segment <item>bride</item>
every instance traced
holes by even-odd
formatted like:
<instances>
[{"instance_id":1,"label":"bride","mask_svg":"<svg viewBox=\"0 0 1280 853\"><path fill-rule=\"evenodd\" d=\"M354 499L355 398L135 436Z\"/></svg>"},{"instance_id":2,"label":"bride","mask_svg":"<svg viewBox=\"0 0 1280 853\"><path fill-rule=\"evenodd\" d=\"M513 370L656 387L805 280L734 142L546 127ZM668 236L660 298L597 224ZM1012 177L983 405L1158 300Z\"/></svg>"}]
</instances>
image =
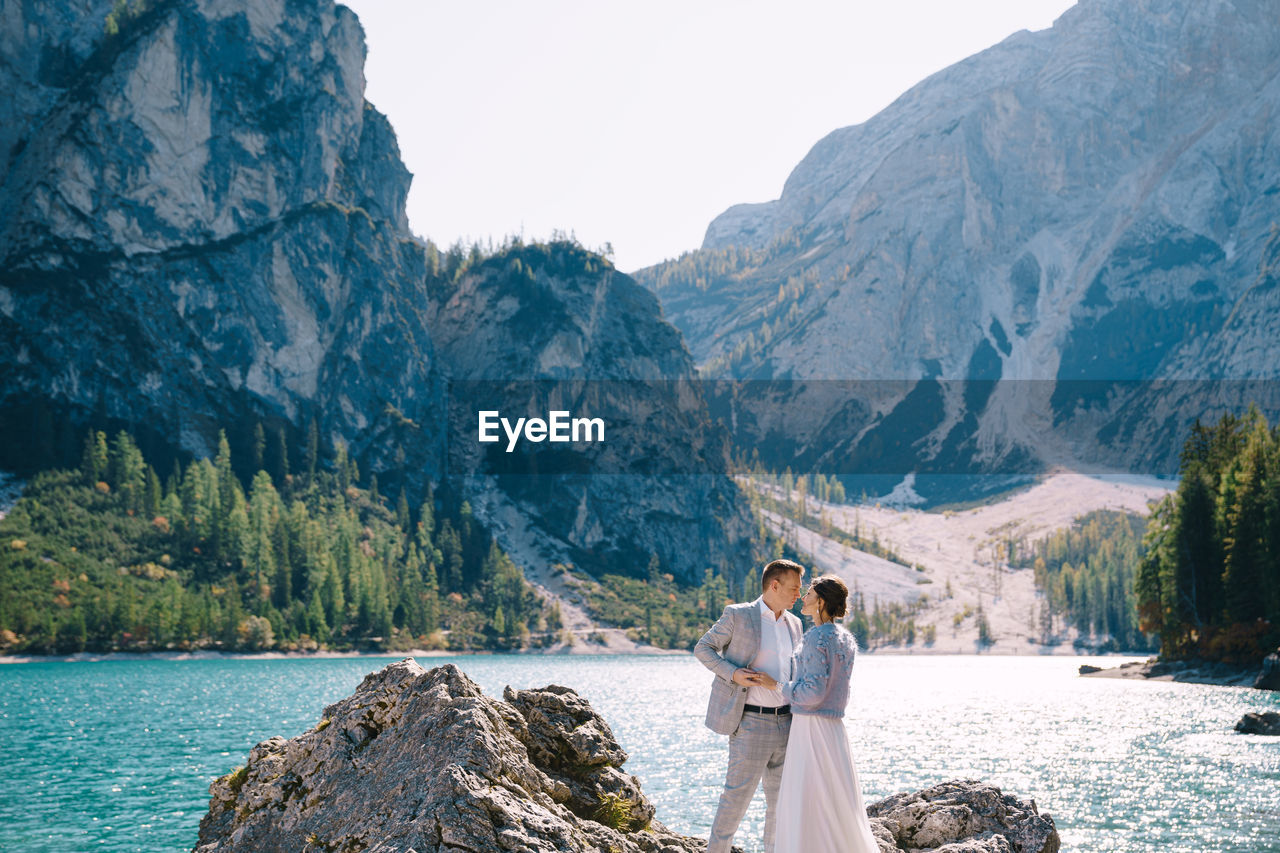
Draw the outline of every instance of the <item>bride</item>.
<instances>
[{"instance_id":1,"label":"bride","mask_svg":"<svg viewBox=\"0 0 1280 853\"><path fill-rule=\"evenodd\" d=\"M780 687L791 705L793 717L778 798L775 853L878 853L879 849L870 827L842 720L848 700L856 647L854 637L834 620L845 615L848 593L845 583L830 574L816 579L804 596L802 612L816 623L805 635L793 666L793 681L781 684L764 674L761 682L768 687Z\"/></svg>"}]
</instances>

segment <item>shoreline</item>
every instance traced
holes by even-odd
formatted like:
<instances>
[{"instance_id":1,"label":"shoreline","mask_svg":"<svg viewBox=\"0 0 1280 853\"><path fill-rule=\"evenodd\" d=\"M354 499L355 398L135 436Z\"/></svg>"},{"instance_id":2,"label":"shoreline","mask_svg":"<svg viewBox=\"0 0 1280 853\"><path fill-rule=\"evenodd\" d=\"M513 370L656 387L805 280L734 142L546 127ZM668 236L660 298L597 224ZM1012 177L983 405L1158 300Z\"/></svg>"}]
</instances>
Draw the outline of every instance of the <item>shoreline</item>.
<instances>
[{"instance_id":1,"label":"shoreline","mask_svg":"<svg viewBox=\"0 0 1280 853\"><path fill-rule=\"evenodd\" d=\"M232 652L212 650L180 651L110 652L82 652L69 655L0 655L0 665L51 662L83 663L160 660L179 661L214 660L267 660L348 659L371 658L375 659L432 658L509 655L522 657L551 656L569 657L594 655L640 657L671 655L691 656L691 652L683 650L656 649L641 651L618 651L605 646L584 647L577 646L527 650L467 650L411 649L396 651L338 651L330 650L309 652L299 651Z\"/></svg>"},{"instance_id":2,"label":"shoreline","mask_svg":"<svg viewBox=\"0 0 1280 853\"><path fill-rule=\"evenodd\" d=\"M1232 665L1199 661L1161 661L1151 656L1145 660L1126 663L1119 666L1080 673L1080 677L1188 683L1248 688L1252 690L1260 667Z\"/></svg>"},{"instance_id":3,"label":"shoreline","mask_svg":"<svg viewBox=\"0 0 1280 853\"><path fill-rule=\"evenodd\" d=\"M0 665L49 662L84 663L164 660L173 661L226 660L386 659L471 657L476 656L517 656L521 657L554 656L566 657L581 656L636 657L669 656L693 657L691 651L680 649L618 650L603 646L576 645L571 648L561 647L531 650L479 650L457 651L430 649L411 649L400 651L305 651L228 652L215 650L79 653L68 655L0 655ZM879 651L859 651L860 655L876 657L979 657L1016 659L1023 658L1134 658L1146 654L1141 652L1130 653L1122 652L1065 654L1045 653L1022 654L1003 652L976 652L943 650L917 650L888 649ZM1100 671L1108 673L1143 663L1131 661L1118 667ZM1136 674L1107 677L1140 677Z\"/></svg>"}]
</instances>

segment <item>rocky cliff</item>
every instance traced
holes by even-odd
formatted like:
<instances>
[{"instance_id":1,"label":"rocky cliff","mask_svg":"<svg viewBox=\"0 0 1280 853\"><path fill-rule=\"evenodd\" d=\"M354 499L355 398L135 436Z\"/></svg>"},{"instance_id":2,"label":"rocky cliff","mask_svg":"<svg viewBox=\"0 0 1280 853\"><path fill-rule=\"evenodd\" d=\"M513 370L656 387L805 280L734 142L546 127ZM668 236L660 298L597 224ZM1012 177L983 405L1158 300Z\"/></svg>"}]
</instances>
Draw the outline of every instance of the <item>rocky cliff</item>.
<instances>
[{"instance_id":1,"label":"rocky cliff","mask_svg":"<svg viewBox=\"0 0 1280 853\"><path fill-rule=\"evenodd\" d=\"M475 490L498 483L526 514L565 543L564 560L644 576L652 555L683 580L700 580L706 567L717 567L726 577L753 566L750 516L735 484L723 475L729 464L728 433L710 428L711 416L678 331L661 319L661 309L653 294L575 245L515 246L434 292L427 319L438 352L451 367L449 470L468 475ZM529 444L509 453L505 441L485 446L474 441L479 409L538 417L556 409L605 422L604 441L564 453L563 445Z\"/></svg>"},{"instance_id":2,"label":"rocky cliff","mask_svg":"<svg viewBox=\"0 0 1280 853\"><path fill-rule=\"evenodd\" d=\"M412 497L451 472L447 386L454 378L581 379L688 377L691 363L678 333L663 321L657 301L605 262L571 244L510 248L486 260L482 252L442 251L410 234L403 209L410 180L386 118L364 100L364 34L353 13L329 0L159 0L124 4L103 0L73 4L0 0L0 326L0 433L0 468L24 471L76 461L86 426L134 431L150 457L210 454L222 427L243 461L258 422L284 435L299 464L312 421L325 448L345 444L364 473L378 473L385 493L404 483ZM713 482L662 489L581 487L563 494L551 479L523 480L521 498L553 509L540 518L586 568L624 568L656 551L677 576L700 577L706 566L739 562L740 500L724 473L724 446L703 446L691 439L647 446L672 469L710 474ZM666 424L668 439L697 424ZM474 421L453 435L475 441ZM655 519L686 513L663 528Z\"/></svg>"},{"instance_id":3,"label":"rocky cliff","mask_svg":"<svg viewBox=\"0 0 1280 853\"><path fill-rule=\"evenodd\" d=\"M791 175L777 201L731 208L709 225L701 252L637 274L660 295L698 360L713 374L794 380L789 398L808 414L798 442L833 469L886 437L876 423L907 414L896 436L911 449L909 466L997 472L1026 460L1082 460L1103 466L1137 463L1146 471L1175 468L1181 431L1190 417L1258 398L1273 412L1278 402L1269 384L1231 385L1216 380L1271 380L1277 363L1276 223L1280 221L1280 173L1275 118L1280 105L1280 20L1273 4L1259 0L1082 0L1045 32L1023 32L924 81L864 124L837 130L816 144ZM817 379L866 381L832 406L819 400ZM757 417L775 401L752 402L749 395L737 402ZM768 436L763 429L745 434L745 444ZM1151 385L1148 380L1205 380Z\"/></svg>"},{"instance_id":4,"label":"rocky cliff","mask_svg":"<svg viewBox=\"0 0 1280 853\"><path fill-rule=\"evenodd\" d=\"M409 182L387 120L363 100L363 34L353 13L332 3L167 1L113 10L112 2L61 4L5 2L3 38L4 133L0 185L0 360L8 373L0 399L7 434L31 440L7 442L5 463L20 465L32 442L65 441L90 422L126 425L195 454L208 454L220 425L236 431L262 419L300 436L312 417L329 442L343 441L377 465L394 445L409 452L404 469L438 474L442 379L422 313L426 298L423 249L408 235L403 206Z\"/></svg>"},{"instance_id":5,"label":"rocky cliff","mask_svg":"<svg viewBox=\"0 0 1280 853\"><path fill-rule=\"evenodd\" d=\"M212 783L210 808L200 825L197 853L253 849L418 851L618 851L622 853L690 853L705 849L705 840L677 835L662 825L635 778L621 769L627 758L604 719L570 688L553 686L529 691L505 690L503 702L489 698L452 664L425 671L410 658L367 676L352 696L328 707L318 725L292 740L274 737L251 749L247 764ZM1061 842L1051 817L989 785L971 781L944 783L916 793L898 794L868 808L881 853L942 849L956 853L1057 853Z\"/></svg>"}]
</instances>

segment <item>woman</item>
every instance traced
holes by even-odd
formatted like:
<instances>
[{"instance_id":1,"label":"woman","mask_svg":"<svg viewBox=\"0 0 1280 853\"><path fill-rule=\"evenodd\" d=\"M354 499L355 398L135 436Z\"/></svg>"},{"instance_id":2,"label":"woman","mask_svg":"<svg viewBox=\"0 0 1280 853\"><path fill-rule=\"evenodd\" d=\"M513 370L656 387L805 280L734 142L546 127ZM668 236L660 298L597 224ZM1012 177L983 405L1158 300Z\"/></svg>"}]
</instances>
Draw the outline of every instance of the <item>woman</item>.
<instances>
[{"instance_id":1,"label":"woman","mask_svg":"<svg viewBox=\"0 0 1280 853\"><path fill-rule=\"evenodd\" d=\"M795 657L792 682L779 685L766 675L762 680L767 687L780 686L793 714L777 808L776 853L878 853L879 849L870 827L842 720L848 700L856 643L851 634L833 621L845 615L848 593L846 585L833 575L817 578L803 598L802 614L812 617L816 625L807 632Z\"/></svg>"}]
</instances>

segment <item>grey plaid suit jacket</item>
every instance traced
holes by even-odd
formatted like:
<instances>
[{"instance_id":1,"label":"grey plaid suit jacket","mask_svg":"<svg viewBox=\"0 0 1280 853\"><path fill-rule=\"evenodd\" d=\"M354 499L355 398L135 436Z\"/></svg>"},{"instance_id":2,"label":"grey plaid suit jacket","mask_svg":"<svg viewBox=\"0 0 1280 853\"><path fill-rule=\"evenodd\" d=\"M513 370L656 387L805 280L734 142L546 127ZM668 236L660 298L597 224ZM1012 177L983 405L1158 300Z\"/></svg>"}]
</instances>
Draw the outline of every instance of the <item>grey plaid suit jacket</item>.
<instances>
[{"instance_id":1,"label":"grey plaid suit jacket","mask_svg":"<svg viewBox=\"0 0 1280 853\"><path fill-rule=\"evenodd\" d=\"M749 667L759 649L761 636L761 617L758 600L727 606L719 619L696 644L693 655L714 674L705 724L719 734L732 734L740 724L748 688L732 683L732 675L738 668ZM802 635L800 620L788 610L783 616L791 635L793 648L799 648Z\"/></svg>"}]
</instances>

